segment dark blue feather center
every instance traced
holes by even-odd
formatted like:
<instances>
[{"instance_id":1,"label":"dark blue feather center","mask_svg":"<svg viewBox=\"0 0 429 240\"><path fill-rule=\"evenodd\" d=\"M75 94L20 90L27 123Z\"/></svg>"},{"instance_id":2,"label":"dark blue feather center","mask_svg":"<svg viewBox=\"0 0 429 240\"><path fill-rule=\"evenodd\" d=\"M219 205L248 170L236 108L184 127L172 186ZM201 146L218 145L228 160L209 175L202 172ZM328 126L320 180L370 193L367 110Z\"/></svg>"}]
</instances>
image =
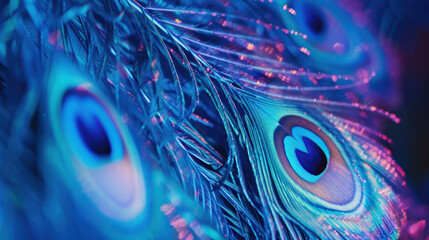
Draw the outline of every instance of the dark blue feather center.
<instances>
[{"instance_id":1,"label":"dark blue feather center","mask_svg":"<svg viewBox=\"0 0 429 240\"><path fill-rule=\"evenodd\" d=\"M305 170L311 174L315 175L319 175L323 173L323 172L327 167L328 160L325 154L321 148L315 143L307 137L303 137L302 139L307 149L308 153L306 153L300 150L296 149L295 152L297 158L301 165Z\"/></svg>"}]
</instances>

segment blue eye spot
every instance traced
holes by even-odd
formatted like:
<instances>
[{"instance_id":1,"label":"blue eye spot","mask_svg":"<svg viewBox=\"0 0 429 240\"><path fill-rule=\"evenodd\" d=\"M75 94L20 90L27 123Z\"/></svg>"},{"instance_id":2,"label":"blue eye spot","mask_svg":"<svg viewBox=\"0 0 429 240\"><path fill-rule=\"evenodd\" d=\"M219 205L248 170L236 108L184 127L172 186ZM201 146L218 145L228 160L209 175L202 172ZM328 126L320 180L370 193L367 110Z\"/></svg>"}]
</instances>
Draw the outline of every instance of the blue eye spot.
<instances>
[{"instance_id":1,"label":"blue eye spot","mask_svg":"<svg viewBox=\"0 0 429 240\"><path fill-rule=\"evenodd\" d=\"M98 167L103 165L121 160L124 154L124 145L118 127L115 123L115 119L110 115L107 106L103 104L100 100L86 91L73 89L68 91L63 97L61 115L64 134L73 152L81 162L90 167Z\"/></svg>"},{"instance_id":2,"label":"blue eye spot","mask_svg":"<svg viewBox=\"0 0 429 240\"><path fill-rule=\"evenodd\" d=\"M304 16L303 15L304 21L304 22L309 30L314 34L315 34L319 35L324 33L326 29L325 21L323 16L320 11L316 10L314 7L308 6L307 6L303 12Z\"/></svg>"},{"instance_id":3,"label":"blue eye spot","mask_svg":"<svg viewBox=\"0 0 429 240\"><path fill-rule=\"evenodd\" d=\"M304 169L311 174L315 175L319 175L322 174L327 167L327 162L328 164L327 158L325 154L321 148L315 143L307 137L303 137L302 139L308 152L308 153L302 151L298 149L295 150L295 153L299 162Z\"/></svg>"},{"instance_id":4,"label":"blue eye spot","mask_svg":"<svg viewBox=\"0 0 429 240\"><path fill-rule=\"evenodd\" d=\"M77 123L77 127L81 137L88 148L93 152L98 155L110 155L112 151L110 141L107 135L103 125L101 124L99 119L94 114L90 113L88 114L82 113L82 115L78 115L76 118Z\"/></svg>"},{"instance_id":5,"label":"blue eye spot","mask_svg":"<svg viewBox=\"0 0 429 240\"><path fill-rule=\"evenodd\" d=\"M296 126L291 129L291 135L286 136L283 141L285 154L293 170L303 179L308 182L314 183L326 172L329 164L330 151L325 142L316 134L305 128Z\"/></svg>"}]
</instances>

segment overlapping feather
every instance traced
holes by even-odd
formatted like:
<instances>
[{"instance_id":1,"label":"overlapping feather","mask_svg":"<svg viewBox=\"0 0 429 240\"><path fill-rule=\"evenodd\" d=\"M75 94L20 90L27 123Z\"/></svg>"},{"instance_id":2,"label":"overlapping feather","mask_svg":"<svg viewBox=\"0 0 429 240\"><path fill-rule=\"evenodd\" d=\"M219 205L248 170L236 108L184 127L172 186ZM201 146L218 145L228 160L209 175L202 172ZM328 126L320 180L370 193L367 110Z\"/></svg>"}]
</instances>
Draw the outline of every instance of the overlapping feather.
<instances>
[{"instance_id":1,"label":"overlapping feather","mask_svg":"<svg viewBox=\"0 0 429 240\"><path fill-rule=\"evenodd\" d=\"M49 57L45 55L45 48L55 48L88 72L98 85L110 92L117 108L127 113L128 120L140 129L139 134L147 137L161 166L178 180L197 202L203 205L217 223L217 228L225 237L233 239L305 238L395 238L405 218L398 194L404 186L403 173L391 158L390 153L380 142L388 141L387 137L376 131L377 125L373 120L383 116L398 121L395 116L366 103L367 84L376 76L384 74L385 69L366 64L352 70L333 72L323 72L311 63L311 52L294 43L290 35L306 39L306 35L295 29L287 29L280 19L281 14L299 14L289 7L278 9L277 3L268 2L216 1L105 1L84 2L76 1L55 2L45 1L9 2L2 26L5 38L1 42L3 64L12 70L11 60L19 59L16 46L36 52L30 55L40 57L41 68L46 67ZM351 172L360 183L362 196L353 209L333 210L318 198L299 191L275 164L277 160L267 139L273 139L266 126L278 127L278 114L307 115L322 128L329 132L346 154L353 168ZM28 34L31 44L22 44L17 36ZM30 117L21 116L27 123L13 122L20 126L28 126Z\"/></svg>"}]
</instances>

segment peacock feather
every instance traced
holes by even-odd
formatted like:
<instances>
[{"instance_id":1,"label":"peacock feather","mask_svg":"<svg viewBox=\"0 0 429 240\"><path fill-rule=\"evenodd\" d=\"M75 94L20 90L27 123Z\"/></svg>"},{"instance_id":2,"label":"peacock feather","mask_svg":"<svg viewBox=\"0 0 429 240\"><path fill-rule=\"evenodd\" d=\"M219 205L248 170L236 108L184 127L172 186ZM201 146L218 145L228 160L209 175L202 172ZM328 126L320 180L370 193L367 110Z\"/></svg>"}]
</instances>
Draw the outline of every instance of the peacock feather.
<instances>
[{"instance_id":1,"label":"peacock feather","mask_svg":"<svg viewBox=\"0 0 429 240\"><path fill-rule=\"evenodd\" d=\"M388 146L391 140L379 131L384 121L400 122L395 115L374 106L378 92L372 86L389 78L388 55L364 14L366 8L354 0L187 1L113 0L25 1L11 0L2 4L0 30L0 83L2 87L0 139L1 168L0 201L5 211L1 211L0 228L5 238L65 239L85 238L120 239L195 239L396 239L406 219L401 196L406 191L405 174L392 158ZM20 231L18 226L22 225L29 231Z\"/></svg>"}]
</instances>

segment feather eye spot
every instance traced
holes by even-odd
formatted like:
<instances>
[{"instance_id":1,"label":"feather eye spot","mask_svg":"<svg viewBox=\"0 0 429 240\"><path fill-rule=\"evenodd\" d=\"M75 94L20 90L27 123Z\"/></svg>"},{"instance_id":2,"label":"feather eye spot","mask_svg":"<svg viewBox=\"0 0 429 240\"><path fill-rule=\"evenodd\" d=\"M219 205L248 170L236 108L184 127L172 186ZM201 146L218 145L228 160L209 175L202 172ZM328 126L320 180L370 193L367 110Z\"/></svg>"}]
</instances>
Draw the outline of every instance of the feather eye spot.
<instances>
[{"instance_id":1,"label":"feather eye spot","mask_svg":"<svg viewBox=\"0 0 429 240\"><path fill-rule=\"evenodd\" d=\"M105 107L93 96L87 91L79 89L74 89L66 91L62 101L62 109L61 111L64 133L73 151L83 163L89 166L100 166L104 164L119 160L123 157L124 153L123 141L115 123Z\"/></svg>"},{"instance_id":2,"label":"feather eye spot","mask_svg":"<svg viewBox=\"0 0 429 240\"><path fill-rule=\"evenodd\" d=\"M305 24L308 29L312 34L321 35L324 33L327 27L326 25L326 21L322 12L317 10L317 9L309 5L308 5L303 12L303 17L302 15Z\"/></svg>"},{"instance_id":3,"label":"feather eye spot","mask_svg":"<svg viewBox=\"0 0 429 240\"><path fill-rule=\"evenodd\" d=\"M329 149L325 142L316 134L310 130L299 126L292 126L290 134L286 134L283 140L285 155L293 170L303 179L308 182L315 182L326 172L329 161Z\"/></svg>"},{"instance_id":4,"label":"feather eye spot","mask_svg":"<svg viewBox=\"0 0 429 240\"><path fill-rule=\"evenodd\" d=\"M279 167L284 174L282 179L297 185L294 185L310 193L327 202L339 205L343 205L352 202L354 198L360 194L358 184L355 180L355 176L349 163L350 160L346 152L338 141L327 133L327 130L318 125L314 119L308 119L302 116L286 115L279 120L278 125L273 133L274 147L277 154Z\"/></svg>"}]
</instances>

